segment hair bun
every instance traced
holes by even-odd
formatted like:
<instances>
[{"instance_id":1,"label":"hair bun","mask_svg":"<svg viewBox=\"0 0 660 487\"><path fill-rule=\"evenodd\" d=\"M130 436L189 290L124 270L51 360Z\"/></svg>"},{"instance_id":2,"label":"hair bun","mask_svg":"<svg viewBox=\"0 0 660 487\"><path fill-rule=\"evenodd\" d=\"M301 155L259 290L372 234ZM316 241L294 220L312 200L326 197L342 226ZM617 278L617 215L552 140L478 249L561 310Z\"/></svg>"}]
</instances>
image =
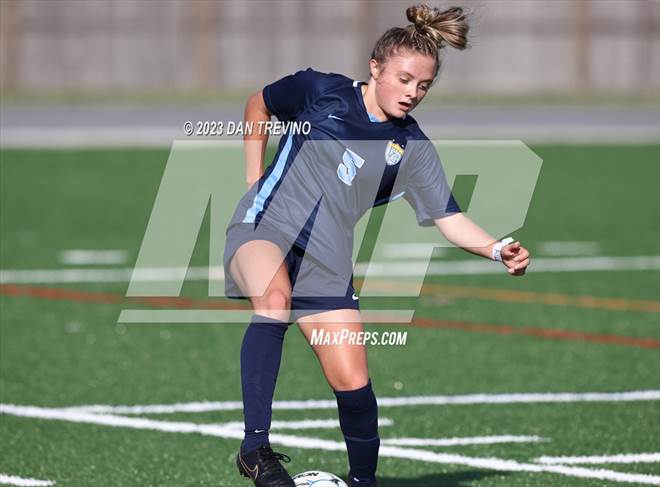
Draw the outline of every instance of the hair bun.
<instances>
[{"instance_id":1,"label":"hair bun","mask_svg":"<svg viewBox=\"0 0 660 487\"><path fill-rule=\"evenodd\" d=\"M414 28L421 34L433 40L438 46L438 48L442 48L445 42L453 47L461 50L467 48L467 34L469 29L464 11L461 7L452 7L443 11L425 4L421 4L406 8L406 15L408 20L414 24Z\"/></svg>"},{"instance_id":2,"label":"hair bun","mask_svg":"<svg viewBox=\"0 0 660 487\"><path fill-rule=\"evenodd\" d=\"M438 13L439 13L437 9L424 4L408 7L406 10L406 15L409 21L413 23L417 27L423 27L431 24L436 20Z\"/></svg>"},{"instance_id":3,"label":"hair bun","mask_svg":"<svg viewBox=\"0 0 660 487\"><path fill-rule=\"evenodd\" d=\"M440 66L440 50L446 43L457 49L463 50L467 47L468 22L463 9L459 7L453 7L443 11L423 4L412 6L406 9L406 16L413 23L403 27L391 27L377 41L370 57L382 66L391 57L398 54L403 50L431 57L436 61L434 79Z\"/></svg>"}]
</instances>

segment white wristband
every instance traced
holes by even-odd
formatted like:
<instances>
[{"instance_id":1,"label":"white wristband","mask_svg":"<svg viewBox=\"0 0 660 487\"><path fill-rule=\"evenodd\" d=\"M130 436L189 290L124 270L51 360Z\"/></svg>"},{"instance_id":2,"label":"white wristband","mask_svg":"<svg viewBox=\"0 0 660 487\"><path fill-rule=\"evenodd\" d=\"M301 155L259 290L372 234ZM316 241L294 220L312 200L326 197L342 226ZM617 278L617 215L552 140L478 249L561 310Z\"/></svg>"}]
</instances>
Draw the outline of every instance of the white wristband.
<instances>
[{"instance_id":1,"label":"white wristband","mask_svg":"<svg viewBox=\"0 0 660 487\"><path fill-rule=\"evenodd\" d=\"M501 263L502 259L501 254L501 249L505 246L513 242L514 240L513 238L509 237L506 238L494 244L492 251L492 256L493 260L500 261Z\"/></svg>"}]
</instances>

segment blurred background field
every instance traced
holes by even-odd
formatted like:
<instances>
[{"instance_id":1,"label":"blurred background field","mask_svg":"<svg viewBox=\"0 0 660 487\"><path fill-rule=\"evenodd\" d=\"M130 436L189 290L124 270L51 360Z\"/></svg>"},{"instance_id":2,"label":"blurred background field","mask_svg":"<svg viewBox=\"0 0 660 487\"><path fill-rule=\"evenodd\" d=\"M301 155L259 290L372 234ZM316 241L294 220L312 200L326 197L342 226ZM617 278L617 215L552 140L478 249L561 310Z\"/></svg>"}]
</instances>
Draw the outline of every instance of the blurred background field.
<instances>
[{"instance_id":1,"label":"blurred background field","mask_svg":"<svg viewBox=\"0 0 660 487\"><path fill-rule=\"evenodd\" d=\"M1 107L0 113L0 483L11 484L9 475L63 485L245 486L232 463L239 439L226 432L208 432L202 427L240 421L239 351L244 325L132 325L117 322L122 309L225 307L241 304L208 296L208 283L203 277L186 281L180 297L160 301L126 297L126 290L174 140L182 140L184 121L240 120L245 97L265 84L306 66L364 80L369 52L378 35L392 25L405 25L405 1L90 1L0 0ZM413 114L430 137L440 139L511 139L524 141L544 161L524 226L512 233L530 248L536 261L525 278L516 280L492 271L467 272L477 259L455 249L437 249L420 297L394 299L362 298L363 307L416 309L412 325L368 325L368 329L408 331L406 346L370 347L370 369L386 423L380 430L383 440L427 439L403 456L385 449L379 468L382 487L660 485L660 109L660 3L652 0L506 1L456 2L474 10L472 49L465 52L448 51L442 72L428 99ZM276 400L333 400L313 354L294 328L288 334ZM274 433L341 442L337 426L300 427L299 421L337 420L333 408L276 409ZM316 468L345 474L344 452L288 445L285 439L275 447L293 456L292 472ZM240 184L243 160L239 139L226 138L226 175ZM209 214L202 226L190 266L208 266ZM590 463L563 464L562 471L541 470L542 457L591 457ZM528 395L529 403L497 394L578 394L555 403ZM126 412L121 405L164 405L167 412ZM462 205L470 203L470 187L456 187ZM198 413L185 408L192 404L207 405ZM466 444L432 444L459 438ZM584 393L611 394L597 401ZM407 405L391 406L390 398L402 399Z\"/></svg>"},{"instance_id":2,"label":"blurred background field","mask_svg":"<svg viewBox=\"0 0 660 487\"><path fill-rule=\"evenodd\" d=\"M376 38L390 26L405 24L406 1L228 1L52 0L2 0L1 23L2 142L4 146L169 146L172 139L181 138L183 121L240 120L246 96L282 76L310 66L321 71L341 73L355 79L366 79L368 57ZM652 142L657 141L660 71L660 4L653 0L501 0L459 2L471 12L471 48L463 52L446 48L439 79L415 115L431 138L502 138L541 142L622 140Z\"/></svg>"},{"instance_id":3,"label":"blurred background field","mask_svg":"<svg viewBox=\"0 0 660 487\"><path fill-rule=\"evenodd\" d=\"M388 27L405 24L405 8L410 4L402 0L318 2L284 1L151 1L3 0L2 5L2 79L5 93L73 96L123 94L128 96L161 94L182 95L208 94L212 99L241 101L247 90L260 88L264 83L307 66L360 79L368 74L366 62L375 41ZM572 100L576 95L597 98L613 94L615 100L657 98L660 63L658 28L660 7L655 0L508 0L481 2L469 0L459 3L471 11L471 49L462 53L448 49L440 81L432 92L432 99L445 101L458 94L461 100L499 95L538 98L551 94Z\"/></svg>"}]
</instances>

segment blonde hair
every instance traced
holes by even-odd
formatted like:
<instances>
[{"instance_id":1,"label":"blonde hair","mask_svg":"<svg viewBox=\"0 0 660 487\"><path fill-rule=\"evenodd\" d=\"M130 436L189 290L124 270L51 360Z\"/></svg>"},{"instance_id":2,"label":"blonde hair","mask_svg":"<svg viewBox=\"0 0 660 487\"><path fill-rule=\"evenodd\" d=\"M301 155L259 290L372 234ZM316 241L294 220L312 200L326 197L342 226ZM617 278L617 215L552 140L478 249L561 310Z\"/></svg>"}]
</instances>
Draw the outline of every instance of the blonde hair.
<instances>
[{"instance_id":1,"label":"blonde hair","mask_svg":"<svg viewBox=\"0 0 660 487\"><path fill-rule=\"evenodd\" d=\"M460 7L452 7L444 11L422 4L407 8L406 15L411 24L405 27L394 27L386 31L376 43L370 57L382 65L390 57L402 51L410 51L433 57L436 61L435 78L440 66L439 51L447 44L457 49L462 50L468 46L467 36L469 29L465 11Z\"/></svg>"}]
</instances>

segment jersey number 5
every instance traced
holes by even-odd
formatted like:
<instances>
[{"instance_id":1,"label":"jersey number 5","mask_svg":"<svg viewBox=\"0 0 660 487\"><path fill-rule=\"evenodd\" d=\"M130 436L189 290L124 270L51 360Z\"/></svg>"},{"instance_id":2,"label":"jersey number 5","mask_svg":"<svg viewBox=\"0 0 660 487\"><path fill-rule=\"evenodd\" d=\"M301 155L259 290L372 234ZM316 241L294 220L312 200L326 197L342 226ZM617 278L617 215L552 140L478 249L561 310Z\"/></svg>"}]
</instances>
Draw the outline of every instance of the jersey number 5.
<instances>
[{"instance_id":1,"label":"jersey number 5","mask_svg":"<svg viewBox=\"0 0 660 487\"><path fill-rule=\"evenodd\" d=\"M340 180L345 184L350 186L357 173L357 169L361 168L365 161L358 155L349 149L346 149L342 157L342 162L338 165L337 174Z\"/></svg>"}]
</instances>

